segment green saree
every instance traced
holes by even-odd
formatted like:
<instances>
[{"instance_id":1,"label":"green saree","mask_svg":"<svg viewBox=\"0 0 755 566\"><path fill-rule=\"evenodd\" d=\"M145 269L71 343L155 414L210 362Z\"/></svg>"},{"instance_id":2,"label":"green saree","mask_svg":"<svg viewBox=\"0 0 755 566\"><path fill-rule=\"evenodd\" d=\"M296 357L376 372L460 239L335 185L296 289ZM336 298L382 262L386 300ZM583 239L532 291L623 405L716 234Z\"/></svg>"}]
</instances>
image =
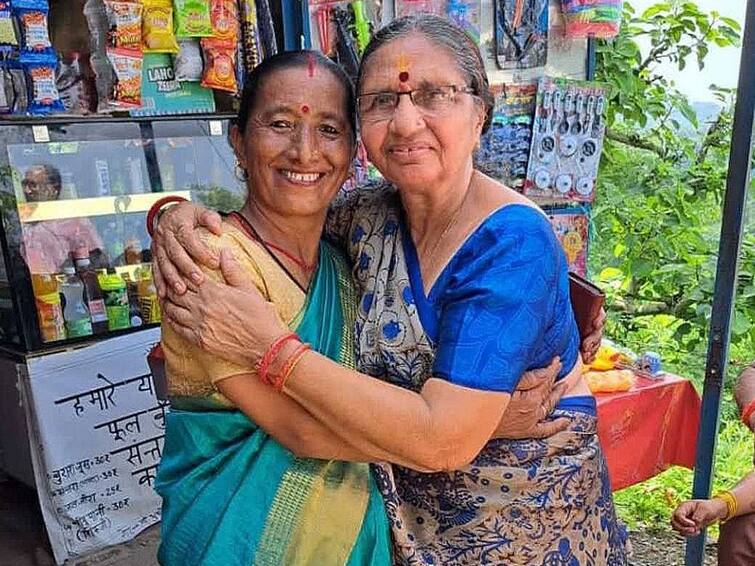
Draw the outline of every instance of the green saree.
<instances>
[{"instance_id":1,"label":"green saree","mask_svg":"<svg viewBox=\"0 0 755 566\"><path fill-rule=\"evenodd\" d=\"M164 566L218 565L231 566L324 565L375 566L390 565L390 532L381 497L367 464L297 458L238 410L222 407L208 399L173 398L162 458L155 487L163 499L162 540L157 559ZM354 363L352 332L356 301L348 268L342 257L326 243L320 243L320 263L301 312L291 326L315 350L352 368Z\"/></svg>"}]
</instances>

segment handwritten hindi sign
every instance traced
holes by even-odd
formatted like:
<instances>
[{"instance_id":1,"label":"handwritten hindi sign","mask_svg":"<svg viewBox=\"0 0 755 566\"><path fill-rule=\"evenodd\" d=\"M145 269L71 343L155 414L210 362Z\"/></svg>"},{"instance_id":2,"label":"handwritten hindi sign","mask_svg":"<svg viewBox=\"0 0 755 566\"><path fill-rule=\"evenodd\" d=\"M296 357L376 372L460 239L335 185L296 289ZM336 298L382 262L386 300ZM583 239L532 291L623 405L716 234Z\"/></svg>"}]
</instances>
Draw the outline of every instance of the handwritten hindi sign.
<instances>
[{"instance_id":1,"label":"handwritten hindi sign","mask_svg":"<svg viewBox=\"0 0 755 566\"><path fill-rule=\"evenodd\" d=\"M156 399L152 378L146 359L148 351L159 339L159 329L148 330L107 340L80 349L28 359L25 387L34 471L44 518L56 561L61 565L64 560L131 539L144 529L160 520L160 500L152 487L162 452L167 404Z\"/></svg>"}]
</instances>

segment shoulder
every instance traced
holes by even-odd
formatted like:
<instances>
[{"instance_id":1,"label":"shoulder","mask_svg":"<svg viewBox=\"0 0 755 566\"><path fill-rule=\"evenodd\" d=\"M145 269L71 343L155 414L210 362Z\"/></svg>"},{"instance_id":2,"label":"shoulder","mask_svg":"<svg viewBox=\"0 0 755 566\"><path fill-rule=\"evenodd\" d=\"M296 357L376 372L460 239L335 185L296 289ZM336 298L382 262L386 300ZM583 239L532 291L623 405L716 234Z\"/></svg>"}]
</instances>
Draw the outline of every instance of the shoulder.
<instances>
[{"instance_id":1,"label":"shoulder","mask_svg":"<svg viewBox=\"0 0 755 566\"><path fill-rule=\"evenodd\" d=\"M203 228L197 230L198 235L207 246L216 251L223 249L230 251L243 270L249 274L259 289L263 290L265 286L263 268L265 263L266 253L261 246L252 240L244 233L229 222L224 220L222 224L222 231L219 236ZM217 280L223 280L219 269L204 268L207 273Z\"/></svg>"}]
</instances>

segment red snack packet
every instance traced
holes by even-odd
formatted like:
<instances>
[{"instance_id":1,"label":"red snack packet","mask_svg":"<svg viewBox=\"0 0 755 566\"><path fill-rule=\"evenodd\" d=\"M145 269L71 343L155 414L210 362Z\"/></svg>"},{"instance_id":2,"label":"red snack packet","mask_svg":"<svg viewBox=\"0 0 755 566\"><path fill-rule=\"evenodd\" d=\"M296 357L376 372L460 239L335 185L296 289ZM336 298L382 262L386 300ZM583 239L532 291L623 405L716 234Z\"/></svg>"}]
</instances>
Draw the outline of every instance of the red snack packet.
<instances>
[{"instance_id":1,"label":"red snack packet","mask_svg":"<svg viewBox=\"0 0 755 566\"><path fill-rule=\"evenodd\" d=\"M204 70L201 85L207 88L235 93L237 92L236 65L236 44L229 41L210 38L205 38L200 41L204 55Z\"/></svg>"}]
</instances>

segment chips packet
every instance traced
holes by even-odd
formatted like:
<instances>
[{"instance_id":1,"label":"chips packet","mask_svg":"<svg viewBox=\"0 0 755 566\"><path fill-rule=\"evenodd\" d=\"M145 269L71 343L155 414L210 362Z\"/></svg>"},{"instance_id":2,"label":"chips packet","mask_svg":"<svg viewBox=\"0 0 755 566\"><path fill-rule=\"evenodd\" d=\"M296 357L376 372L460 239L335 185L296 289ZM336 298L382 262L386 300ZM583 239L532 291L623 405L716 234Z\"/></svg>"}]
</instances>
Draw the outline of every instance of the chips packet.
<instances>
[{"instance_id":1,"label":"chips packet","mask_svg":"<svg viewBox=\"0 0 755 566\"><path fill-rule=\"evenodd\" d=\"M179 41L179 51L174 60L175 79L182 82L199 82L202 80L203 66L202 56L199 39L185 39Z\"/></svg>"},{"instance_id":2,"label":"chips packet","mask_svg":"<svg viewBox=\"0 0 755 566\"><path fill-rule=\"evenodd\" d=\"M261 61L259 32L257 22L257 13L254 0L240 0L240 7L242 27L241 34L243 49L239 51L243 56L243 63L245 72L250 73Z\"/></svg>"},{"instance_id":3,"label":"chips packet","mask_svg":"<svg viewBox=\"0 0 755 566\"><path fill-rule=\"evenodd\" d=\"M210 7L210 13L213 32L213 38L230 41L236 44L240 33L239 26L239 12L236 0L211 0Z\"/></svg>"},{"instance_id":4,"label":"chips packet","mask_svg":"<svg viewBox=\"0 0 755 566\"><path fill-rule=\"evenodd\" d=\"M27 78L29 93L28 113L34 115L44 115L54 112L64 112L65 109L56 86L56 78L57 56L47 53L29 55L21 62Z\"/></svg>"},{"instance_id":5,"label":"chips packet","mask_svg":"<svg viewBox=\"0 0 755 566\"><path fill-rule=\"evenodd\" d=\"M43 0L26 0L12 4L19 27L20 43L20 52L22 61L27 55L46 54L54 54L48 31L48 4Z\"/></svg>"},{"instance_id":6,"label":"chips packet","mask_svg":"<svg viewBox=\"0 0 755 566\"><path fill-rule=\"evenodd\" d=\"M238 89L236 77L236 44L232 42L210 38L201 39L201 44L204 56L204 70L201 85L208 88L235 93Z\"/></svg>"},{"instance_id":7,"label":"chips packet","mask_svg":"<svg viewBox=\"0 0 755 566\"><path fill-rule=\"evenodd\" d=\"M142 46L142 4L134 2L126 2L105 0L104 4L108 20L107 43L108 47L119 49L129 49L141 52Z\"/></svg>"},{"instance_id":8,"label":"chips packet","mask_svg":"<svg viewBox=\"0 0 755 566\"><path fill-rule=\"evenodd\" d=\"M111 95L108 102L110 106L118 108L132 108L141 106L141 93L143 57L141 53L128 49L111 48L106 52L113 69L115 77Z\"/></svg>"},{"instance_id":9,"label":"chips packet","mask_svg":"<svg viewBox=\"0 0 755 566\"><path fill-rule=\"evenodd\" d=\"M0 52L10 52L19 45L11 10L10 2L7 0L0 0Z\"/></svg>"},{"instance_id":10,"label":"chips packet","mask_svg":"<svg viewBox=\"0 0 755 566\"><path fill-rule=\"evenodd\" d=\"M142 22L142 29L143 45L145 53L176 53L180 50L174 34L173 11L171 0L143 0L144 8Z\"/></svg>"},{"instance_id":11,"label":"chips packet","mask_svg":"<svg viewBox=\"0 0 755 566\"><path fill-rule=\"evenodd\" d=\"M209 37L213 35L213 29L210 14L210 7L209 0L174 0L175 16L175 30L177 38L198 37Z\"/></svg>"}]
</instances>

